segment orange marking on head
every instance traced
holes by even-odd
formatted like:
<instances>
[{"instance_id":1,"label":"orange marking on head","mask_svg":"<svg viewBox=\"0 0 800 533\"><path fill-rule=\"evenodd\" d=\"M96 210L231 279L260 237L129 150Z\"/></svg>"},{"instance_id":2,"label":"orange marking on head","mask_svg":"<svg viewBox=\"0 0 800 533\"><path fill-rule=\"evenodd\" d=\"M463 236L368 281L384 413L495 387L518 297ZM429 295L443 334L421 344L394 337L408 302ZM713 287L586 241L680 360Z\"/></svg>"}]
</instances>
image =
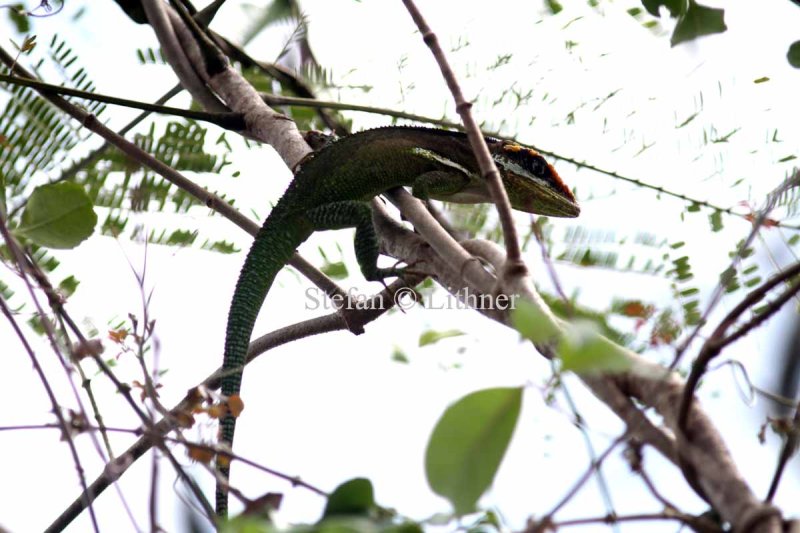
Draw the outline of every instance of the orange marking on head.
<instances>
[{"instance_id":1,"label":"orange marking on head","mask_svg":"<svg viewBox=\"0 0 800 533\"><path fill-rule=\"evenodd\" d=\"M574 202L577 202L572 192L568 186L564 182L551 164L547 163L547 165L551 173L553 181L557 188L568 198Z\"/></svg>"},{"instance_id":2,"label":"orange marking on head","mask_svg":"<svg viewBox=\"0 0 800 533\"><path fill-rule=\"evenodd\" d=\"M521 145L515 144L507 144L502 147L506 151L515 153L521 151L522 149Z\"/></svg>"},{"instance_id":3,"label":"orange marking on head","mask_svg":"<svg viewBox=\"0 0 800 533\"><path fill-rule=\"evenodd\" d=\"M536 150L529 148L527 150L529 155L532 156L540 156L540 155Z\"/></svg>"}]
</instances>

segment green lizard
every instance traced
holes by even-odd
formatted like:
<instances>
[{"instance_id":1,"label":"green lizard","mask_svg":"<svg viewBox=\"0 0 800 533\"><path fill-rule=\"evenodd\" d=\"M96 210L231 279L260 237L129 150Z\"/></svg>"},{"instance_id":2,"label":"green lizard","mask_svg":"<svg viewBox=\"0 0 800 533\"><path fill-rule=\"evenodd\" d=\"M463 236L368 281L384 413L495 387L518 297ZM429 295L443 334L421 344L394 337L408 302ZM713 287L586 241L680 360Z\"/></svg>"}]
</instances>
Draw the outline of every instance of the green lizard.
<instances>
[{"instance_id":1,"label":"green lizard","mask_svg":"<svg viewBox=\"0 0 800 533\"><path fill-rule=\"evenodd\" d=\"M366 279L372 281L398 275L400 269L376 267L379 250L368 201L394 187L411 186L414 197L460 203L492 202L465 134L443 130L413 127L383 127L344 137L325 146L300 166L287 190L266 219L252 245L238 279L228 317L223 366L222 395L229 397L239 393L248 346L257 316L276 275L288 262L298 246L316 231L355 227L355 249L357 260ZM549 164L533 149L513 142L487 138L487 143L499 170L512 207L525 212L564 217L576 217L580 210L572 193ZM222 418L220 425L220 444L232 446L236 418L229 414ZM217 484L217 515L227 515L227 489ZM227 479L229 472L227 464L218 465L219 473Z\"/></svg>"}]
</instances>

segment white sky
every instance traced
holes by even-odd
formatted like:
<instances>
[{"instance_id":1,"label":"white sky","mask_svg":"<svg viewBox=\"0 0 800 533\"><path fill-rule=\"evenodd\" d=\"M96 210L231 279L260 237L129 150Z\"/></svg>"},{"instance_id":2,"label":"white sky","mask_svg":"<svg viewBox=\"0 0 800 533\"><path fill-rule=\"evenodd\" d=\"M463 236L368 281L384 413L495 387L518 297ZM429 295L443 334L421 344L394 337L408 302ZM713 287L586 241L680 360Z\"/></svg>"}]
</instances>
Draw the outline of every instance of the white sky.
<instances>
[{"instance_id":1,"label":"white sky","mask_svg":"<svg viewBox=\"0 0 800 533\"><path fill-rule=\"evenodd\" d=\"M468 43L449 55L467 95L479 95L475 111L480 118L543 148L728 207L747 200L756 207L793 166L776 161L799 150L795 95L800 94L800 71L789 68L784 54L800 26L800 10L785 0L715 2L726 9L727 33L670 49L667 37L656 37L624 13L638 2L604 2L599 12L580 2L562 2L567 9L556 17L542 16L541 2L510 1L490 10L485 2L420 2L420 7L447 50ZM237 428L237 453L327 489L360 474L373 480L379 502L417 519L449 509L427 489L422 468L426 438L445 406L468 392L485 387L531 383L516 436L485 504L498 507L512 527L520 527L529 514L545 514L585 470L588 461L581 434L572 426L565 403L546 407L538 388L550 374L547 365L511 332L467 311L414 309L377 320L361 337L337 333L273 350L247 369L243 394L247 408ZM149 313L156 318L165 405L171 405L219 364L228 302L243 258L121 242L97 236L66 254L55 279L74 272L83 283L68 305L73 317L88 317L99 330L131 313L141 316L140 295L127 261L139 270L147 253L147 286L154 294ZM399 2L305 1L314 53L342 85L372 85L372 91L345 90L326 97L437 116L454 111L432 60ZM709 233L706 211L680 219L683 203L560 163L557 170L578 192L584 209L578 221L553 221L558 229L581 226L633 237L638 231L687 242L698 284L707 295L735 242L746 235L748 223L727 217L722 233ZM37 21L35 31L44 44L54 31L67 38L90 68L99 92L152 101L175 83L167 68L138 66L132 48L155 44L148 28L131 25L111 2L95 2L79 22L70 22L72 2L61 16ZM0 433L0 456L5 457L4 477L16 482L0 484L0 525L14 531L41 530L79 493L74 464L54 430ZM709 375L700 393L756 495L763 495L770 481L777 449L774 435L764 447L755 438L765 407L745 405L728 371ZM3 321L0 373L8 377L0 426L51 422L50 407L23 351ZM289 173L268 149L247 151L238 146L232 157L242 176L236 180L198 177L263 217L288 181ZM613 297L641 298L666 306L672 298L669 283L660 278L557 266L567 293L580 292L580 302L603 309ZM251 498L270 490L284 492L282 521L313 521L324 504L320 498L267 476L234 467L234 482ZM307 283L284 271L270 295L256 334L312 316L303 296ZM744 341L730 355L743 360L757 386L771 387L770 360L782 331L778 320ZM618 514L660 510L616 453L605 468ZM620 432L622 425L573 380L567 380L599 453ZM666 496L693 513L705 510L670 465L648 452L645 465ZM146 525L150 462L141 461L124 476L120 487L142 528ZM184 228L196 225L247 248L247 238L216 217L210 221L201 208L186 215L161 217ZM95 382L106 420L115 426L135 427L137 421L101 378ZM180 503L175 498L170 467L162 462L161 518L167 530L180 530ZM102 529L134 530L112 489L96 502ZM562 519L605 514L594 480L557 517ZM43 342L37 352L65 407L75 407L63 373ZM248 51L268 61L280 50L285 33L275 31L253 41ZM218 17L219 30L234 37L241 26L240 2L230 1ZM427 329L460 329L468 335L418 349L418 334ZM794 460L777 501L789 512L800 490ZM336 244L328 236L316 236L300 250L319 265L318 245L336 258ZM510 87L534 91L529 105L517 110L507 101L491 106ZM78 439L89 480L102 467L86 436ZM384 117L353 114L355 130L387 123ZM792 259L774 231L767 240L778 262ZM704 144L701 139L714 128L719 136L741 127L727 144ZM134 362L121 359L117 374L127 380L140 379ZM345 282L371 293L379 288L355 275ZM122 126L132 114L112 112L105 116L112 126ZM211 439L216 430L208 423L186 434ZM412 359L407 366L390 361L395 345ZM486 68L503 54L514 54L508 65L489 72ZM211 477L196 467L195 477L212 494ZM339 239L353 269L349 233ZM647 531L676 531L677 525L647 525ZM529 252L535 273L542 272L535 246ZM90 530L85 514L69 531ZM117 435L115 450L121 452L130 439ZM698 117L684 129L675 127L698 110ZM659 257L664 250L636 249L636 253ZM620 527L620 531L642 531L641 523ZM783 143L767 143L776 128ZM660 360L671 353L662 349L649 355ZM601 100L618 89L619 93L597 108ZM765 75L769 83L752 84Z\"/></svg>"}]
</instances>

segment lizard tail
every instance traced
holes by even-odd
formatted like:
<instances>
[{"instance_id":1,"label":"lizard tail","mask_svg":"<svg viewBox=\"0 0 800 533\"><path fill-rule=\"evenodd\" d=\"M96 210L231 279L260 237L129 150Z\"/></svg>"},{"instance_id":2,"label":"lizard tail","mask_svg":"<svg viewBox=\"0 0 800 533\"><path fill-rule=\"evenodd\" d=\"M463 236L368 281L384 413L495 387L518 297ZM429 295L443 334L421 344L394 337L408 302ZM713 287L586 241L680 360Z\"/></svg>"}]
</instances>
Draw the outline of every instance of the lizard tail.
<instances>
[{"instance_id":1,"label":"lizard tail","mask_svg":"<svg viewBox=\"0 0 800 533\"><path fill-rule=\"evenodd\" d=\"M241 271L233 296L227 323L221 392L226 398L239 393L242 379L242 371L246 361L250 338L261 307L278 272L288 263L297 247L309 237L311 231L306 224L293 219L268 217L254 240ZM228 412L220 421L219 444L232 448L236 419ZM219 517L227 516L227 486L218 479L216 495L216 512ZM227 482L229 475L228 459L217 459L217 470L222 478Z\"/></svg>"}]
</instances>

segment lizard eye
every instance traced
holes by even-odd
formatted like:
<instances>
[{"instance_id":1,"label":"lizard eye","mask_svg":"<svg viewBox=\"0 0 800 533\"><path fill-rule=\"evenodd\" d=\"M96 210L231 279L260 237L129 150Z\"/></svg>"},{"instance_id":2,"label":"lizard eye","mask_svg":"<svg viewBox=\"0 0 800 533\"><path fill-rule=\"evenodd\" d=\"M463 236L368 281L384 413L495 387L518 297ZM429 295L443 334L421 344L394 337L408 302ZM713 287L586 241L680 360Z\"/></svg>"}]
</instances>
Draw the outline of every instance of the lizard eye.
<instances>
[{"instance_id":1,"label":"lizard eye","mask_svg":"<svg viewBox=\"0 0 800 533\"><path fill-rule=\"evenodd\" d=\"M525 166L530 170L532 174L539 176L543 175L545 173L546 165L543 159L540 155L536 154L537 155L529 155L525 157Z\"/></svg>"},{"instance_id":2,"label":"lizard eye","mask_svg":"<svg viewBox=\"0 0 800 533\"><path fill-rule=\"evenodd\" d=\"M546 183L549 188L557 190L563 196L574 201L574 197L571 191L563 182L553 167L534 149L509 141L502 141L494 155L494 159L503 171L524 181L537 181Z\"/></svg>"},{"instance_id":3,"label":"lizard eye","mask_svg":"<svg viewBox=\"0 0 800 533\"><path fill-rule=\"evenodd\" d=\"M525 147L515 143L507 142L502 145L501 158L512 163L530 173L536 176L545 177L549 175L550 167L539 153L531 148Z\"/></svg>"}]
</instances>

